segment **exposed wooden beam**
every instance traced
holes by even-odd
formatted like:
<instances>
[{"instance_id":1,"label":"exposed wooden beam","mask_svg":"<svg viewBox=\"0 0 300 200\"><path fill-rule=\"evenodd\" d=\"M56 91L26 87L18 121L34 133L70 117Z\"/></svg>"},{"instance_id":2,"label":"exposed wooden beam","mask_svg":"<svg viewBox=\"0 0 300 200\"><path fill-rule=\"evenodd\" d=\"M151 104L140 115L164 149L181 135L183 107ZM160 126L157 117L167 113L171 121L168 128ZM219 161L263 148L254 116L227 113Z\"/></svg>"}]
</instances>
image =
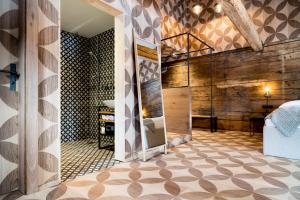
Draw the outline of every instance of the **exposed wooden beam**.
<instances>
[{"instance_id":1,"label":"exposed wooden beam","mask_svg":"<svg viewBox=\"0 0 300 200\"><path fill-rule=\"evenodd\" d=\"M216 0L219 1L217 2L222 4L222 8L224 12L229 18L236 27L248 42L252 48L256 51L259 51L263 49L263 46L262 41L253 23L253 22L249 16L246 9L243 4L241 0Z\"/></svg>"}]
</instances>

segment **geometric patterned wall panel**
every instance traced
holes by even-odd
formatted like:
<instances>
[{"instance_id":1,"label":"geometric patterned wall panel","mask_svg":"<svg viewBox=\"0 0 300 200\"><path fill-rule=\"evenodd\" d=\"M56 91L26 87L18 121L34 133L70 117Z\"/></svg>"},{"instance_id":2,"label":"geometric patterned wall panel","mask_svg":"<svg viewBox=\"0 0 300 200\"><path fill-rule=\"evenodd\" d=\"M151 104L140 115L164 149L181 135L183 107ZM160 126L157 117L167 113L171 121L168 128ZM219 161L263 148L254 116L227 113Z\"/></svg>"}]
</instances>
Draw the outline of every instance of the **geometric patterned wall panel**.
<instances>
[{"instance_id":1,"label":"geometric patterned wall panel","mask_svg":"<svg viewBox=\"0 0 300 200\"><path fill-rule=\"evenodd\" d=\"M132 159L136 152L141 149L141 138L140 131L138 110L137 93L135 81L135 71L133 45L133 38L132 29L139 37L153 42L160 43L161 38L160 33L160 25L161 17L160 8L161 0L134 0L130 1L116 0L103 0L112 6L117 9L123 11L125 18L125 80L126 83L124 88L125 92L125 159ZM122 132L117 134L123 134Z\"/></svg>"},{"instance_id":2,"label":"geometric patterned wall panel","mask_svg":"<svg viewBox=\"0 0 300 200\"><path fill-rule=\"evenodd\" d=\"M18 86L16 91L11 91L9 87L9 75L4 73L0 73L0 109L1 113L0 118L0 194L2 194L18 189L18 169L19 161L18 140L19 136L18 123L18 107L19 97ZM17 64L17 71L19 71L18 58L18 48L19 26L18 22L19 12L18 5L19 1L15 0L7 0L3 1L0 1L0 70L10 70L10 64L13 63Z\"/></svg>"},{"instance_id":3,"label":"geometric patterned wall panel","mask_svg":"<svg viewBox=\"0 0 300 200\"><path fill-rule=\"evenodd\" d=\"M89 39L76 34L63 31L61 31L61 142L73 141L88 138L90 134L89 122L90 114L90 94L89 96L90 88L89 84L90 78L90 62L91 58L88 53L90 48L90 44Z\"/></svg>"},{"instance_id":4,"label":"geometric patterned wall panel","mask_svg":"<svg viewBox=\"0 0 300 200\"><path fill-rule=\"evenodd\" d=\"M59 48L60 40L60 22L59 17L60 15L59 0L38 0L39 11L38 20L38 57L39 61L38 72L38 98L39 96L38 105L39 116L38 130L39 134L38 141L38 146L39 150L38 155L38 185L41 190L47 183L47 186L60 182L60 111L60 101L59 74L60 70L59 66L60 60Z\"/></svg>"},{"instance_id":5,"label":"geometric patterned wall panel","mask_svg":"<svg viewBox=\"0 0 300 200\"><path fill-rule=\"evenodd\" d=\"M163 0L161 6L161 30L162 38L165 38L187 32L187 28L184 25L185 15L184 11L185 13L186 6L183 1L179 0ZM171 55L175 52L178 53L182 52L186 52L186 42L187 38L186 35L180 37L174 38L167 40L165 40L162 44L161 50L163 59L161 60L165 62L165 56L167 56Z\"/></svg>"},{"instance_id":6,"label":"geometric patterned wall panel","mask_svg":"<svg viewBox=\"0 0 300 200\"><path fill-rule=\"evenodd\" d=\"M273 42L286 40L290 39L294 39L300 37L300 0L280 0L282 1L274 0L258 0L254 1L252 0L245 0L245 5L255 25L257 30L261 37L264 44L269 44Z\"/></svg>"},{"instance_id":7,"label":"geometric patterned wall panel","mask_svg":"<svg viewBox=\"0 0 300 200\"><path fill-rule=\"evenodd\" d=\"M96 58L94 56L90 56L90 74L91 72L90 81L90 90L89 92L90 96L90 133L92 138L97 138L98 130L98 107L101 106L101 111L113 111L113 110L105 106L102 101L105 100L114 100L114 29L112 28L93 37L89 38L90 46L90 51L92 51Z\"/></svg>"},{"instance_id":8,"label":"geometric patterned wall panel","mask_svg":"<svg viewBox=\"0 0 300 200\"><path fill-rule=\"evenodd\" d=\"M185 9L178 9L179 5L170 3L176 1L170 0L167 4L163 5L164 9L162 13L162 35L167 36L168 30L175 29L179 29L175 34L182 33L180 30L189 31L215 48L217 52L225 51L239 48L248 47L249 45L230 20L223 12L219 14L214 11L214 6L216 2L213 0L208 0L200 1L204 8L199 16L195 15L191 10L196 1L194 0L181 1L181 4ZM250 17L254 23L259 34L264 44L267 45L273 42L288 40L300 37L300 27L299 23L300 19L300 1L284 0L280 1L276 0L243 0L244 4ZM177 25L175 27L170 23L170 19L178 19L177 23L181 23L181 27ZM198 49L200 45L192 42L192 50ZM179 43L186 48L186 41L176 41L172 43ZM192 53L192 56L197 56L202 55L199 53ZM182 16L184 10L186 10L185 17Z\"/></svg>"},{"instance_id":9,"label":"geometric patterned wall panel","mask_svg":"<svg viewBox=\"0 0 300 200\"><path fill-rule=\"evenodd\" d=\"M141 83L144 83L154 79L159 79L160 77L160 75L159 64L151 61L149 60L143 60L140 65L140 79Z\"/></svg>"}]
</instances>

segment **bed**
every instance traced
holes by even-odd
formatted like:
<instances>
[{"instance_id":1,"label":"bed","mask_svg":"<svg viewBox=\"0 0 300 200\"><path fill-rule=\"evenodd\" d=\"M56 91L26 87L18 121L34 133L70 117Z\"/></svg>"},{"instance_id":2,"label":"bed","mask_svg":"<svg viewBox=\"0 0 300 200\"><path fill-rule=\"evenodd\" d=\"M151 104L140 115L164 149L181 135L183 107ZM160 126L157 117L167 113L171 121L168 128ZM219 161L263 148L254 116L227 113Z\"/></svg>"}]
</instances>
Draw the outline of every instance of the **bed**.
<instances>
[{"instance_id":1,"label":"bed","mask_svg":"<svg viewBox=\"0 0 300 200\"><path fill-rule=\"evenodd\" d=\"M282 157L293 159L300 159L300 126L297 127L297 130L294 135L293 135L289 137L284 136L276 127L274 123L273 123L271 119L266 119L265 121L265 125L263 131L263 149L264 155L266 155ZM299 105L300 107L300 100L289 102L288 102L280 106L280 107L289 106Z\"/></svg>"}]
</instances>

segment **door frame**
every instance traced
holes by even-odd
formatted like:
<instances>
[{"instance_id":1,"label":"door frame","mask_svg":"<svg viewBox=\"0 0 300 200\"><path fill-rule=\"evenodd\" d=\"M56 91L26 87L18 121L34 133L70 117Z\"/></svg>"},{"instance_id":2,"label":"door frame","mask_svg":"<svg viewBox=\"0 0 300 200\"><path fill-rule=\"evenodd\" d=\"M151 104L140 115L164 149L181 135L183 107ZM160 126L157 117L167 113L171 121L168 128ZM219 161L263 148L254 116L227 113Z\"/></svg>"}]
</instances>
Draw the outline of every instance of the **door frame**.
<instances>
[{"instance_id":1,"label":"door frame","mask_svg":"<svg viewBox=\"0 0 300 200\"><path fill-rule=\"evenodd\" d=\"M114 17L114 86L115 90L114 92L115 110L114 108L115 114L115 135L114 139L115 153L115 159L122 161L125 161L125 92L124 88L125 78L125 63L124 65L125 57L125 16L122 11L117 9L106 3L102 0L101 1L87 0L81 0L88 4Z\"/></svg>"}]
</instances>

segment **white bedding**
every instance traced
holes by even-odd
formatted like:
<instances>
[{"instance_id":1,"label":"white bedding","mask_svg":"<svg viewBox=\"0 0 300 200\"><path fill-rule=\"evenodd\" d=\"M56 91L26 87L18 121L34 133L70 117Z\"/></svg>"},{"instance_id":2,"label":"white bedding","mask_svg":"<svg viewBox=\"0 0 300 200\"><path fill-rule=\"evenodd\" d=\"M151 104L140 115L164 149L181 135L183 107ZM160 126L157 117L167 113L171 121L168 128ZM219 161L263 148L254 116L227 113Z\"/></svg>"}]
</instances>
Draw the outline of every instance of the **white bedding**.
<instances>
[{"instance_id":1,"label":"white bedding","mask_svg":"<svg viewBox=\"0 0 300 200\"><path fill-rule=\"evenodd\" d=\"M300 143L300 124L297 128L296 134L295 134L290 137L283 136L272 121L270 120L272 119L266 119L263 134L263 145L264 155L266 155L282 157L293 159L300 159L300 153L299 149ZM281 105L280 107L300 106L300 100L296 100L296 101L287 102Z\"/></svg>"},{"instance_id":2,"label":"white bedding","mask_svg":"<svg viewBox=\"0 0 300 200\"><path fill-rule=\"evenodd\" d=\"M288 158L293 159L300 159L300 153L299 149L300 143L300 134L296 134L290 137L286 137L281 134L274 125L269 126L265 125L264 127L263 140L263 149L264 155L275 156Z\"/></svg>"},{"instance_id":3,"label":"white bedding","mask_svg":"<svg viewBox=\"0 0 300 200\"><path fill-rule=\"evenodd\" d=\"M272 119L266 119L265 122L265 126L272 127L276 127L272 121L270 120ZM299 129L300 132L300 124L297 128Z\"/></svg>"}]
</instances>

